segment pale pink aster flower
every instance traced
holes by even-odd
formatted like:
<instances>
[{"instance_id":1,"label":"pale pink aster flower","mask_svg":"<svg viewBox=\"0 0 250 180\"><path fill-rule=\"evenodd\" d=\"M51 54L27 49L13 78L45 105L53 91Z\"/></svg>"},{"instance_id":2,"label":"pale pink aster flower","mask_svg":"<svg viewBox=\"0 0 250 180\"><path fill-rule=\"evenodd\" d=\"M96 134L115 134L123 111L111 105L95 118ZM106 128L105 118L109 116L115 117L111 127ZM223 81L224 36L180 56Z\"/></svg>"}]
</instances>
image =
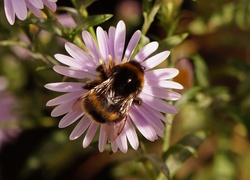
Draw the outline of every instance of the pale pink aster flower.
<instances>
[{"instance_id":1,"label":"pale pink aster flower","mask_svg":"<svg viewBox=\"0 0 250 180\"><path fill-rule=\"evenodd\" d=\"M96 69L99 65L104 65L109 71L115 65L123 64L132 60L137 61L144 68L144 83L142 90L138 96L142 101L142 105L131 104L126 118L124 127L114 140L111 136L116 126L120 126L122 122L117 122L117 124L99 123L90 119L86 112L81 109L76 111L74 107L80 99L88 90L84 89L85 82L64 82L50 83L45 85L46 88L55 91L67 93L51 100L47 104L47 106L58 106L50 113L54 117L64 115L59 124L60 129L66 127L80 119L80 120L70 135L70 140L76 139L86 132L83 142L83 148L87 147L91 142L99 127L100 129L98 145L100 153L104 151L107 142L110 141L113 153L119 149L123 152L127 152L128 148L127 140L133 149L137 149L139 144L135 126L145 138L151 141L158 139L158 137L162 137L165 129L164 123L169 123L163 114L167 113L174 114L177 112L176 108L172 105L166 102L166 100L178 100L181 95L166 88L177 89L182 89L181 85L175 82L168 80L174 77L178 74L178 70L174 68L169 68L153 69L162 62L169 56L170 52L166 51L150 56L158 47L158 42L151 42L137 52L132 59L132 55L136 47L141 36L141 32L138 30L133 35L125 50L125 40L126 28L124 22L120 21L116 27L110 27L107 33L99 26L96 31L98 44L96 43L90 33L86 31L82 31L82 37L87 49L90 50L88 54L74 44L67 42L64 47L71 56L56 54L54 58L67 66L54 66L54 70L58 73L66 76L78 79L88 79L93 80L99 78Z\"/></svg>"},{"instance_id":2,"label":"pale pink aster flower","mask_svg":"<svg viewBox=\"0 0 250 180\"><path fill-rule=\"evenodd\" d=\"M40 10L44 8L44 5L54 12L55 12L57 7L56 4L57 0L4 0L4 8L7 19L10 24L13 25L15 21L15 16L17 16L17 18L21 20L25 20L27 17L27 13L28 15L27 9L28 9L36 16L40 18L42 18L42 14Z\"/></svg>"}]
</instances>

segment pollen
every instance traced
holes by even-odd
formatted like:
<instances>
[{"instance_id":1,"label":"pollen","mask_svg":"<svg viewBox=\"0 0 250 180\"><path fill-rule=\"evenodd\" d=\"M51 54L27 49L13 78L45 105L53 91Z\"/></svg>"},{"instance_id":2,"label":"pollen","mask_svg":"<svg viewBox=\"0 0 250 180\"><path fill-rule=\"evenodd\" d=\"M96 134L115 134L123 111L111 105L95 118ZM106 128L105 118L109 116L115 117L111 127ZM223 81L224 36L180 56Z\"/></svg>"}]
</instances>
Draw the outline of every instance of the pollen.
<instances>
[{"instance_id":1,"label":"pollen","mask_svg":"<svg viewBox=\"0 0 250 180\"><path fill-rule=\"evenodd\" d=\"M123 64L127 62L127 58L125 56L121 61L122 65Z\"/></svg>"},{"instance_id":2,"label":"pollen","mask_svg":"<svg viewBox=\"0 0 250 180\"><path fill-rule=\"evenodd\" d=\"M103 59L99 59L99 63L102 65L104 65L105 64Z\"/></svg>"},{"instance_id":3,"label":"pollen","mask_svg":"<svg viewBox=\"0 0 250 180\"><path fill-rule=\"evenodd\" d=\"M109 53L108 57L108 61L107 59L106 65L105 63L102 59L102 64L105 64L107 68L107 70L109 70L113 68L116 64L117 58L113 58Z\"/></svg>"},{"instance_id":4,"label":"pollen","mask_svg":"<svg viewBox=\"0 0 250 180\"><path fill-rule=\"evenodd\" d=\"M117 119L118 118L118 114L116 113L112 113L111 115L110 113L109 120L112 121L113 121Z\"/></svg>"}]
</instances>

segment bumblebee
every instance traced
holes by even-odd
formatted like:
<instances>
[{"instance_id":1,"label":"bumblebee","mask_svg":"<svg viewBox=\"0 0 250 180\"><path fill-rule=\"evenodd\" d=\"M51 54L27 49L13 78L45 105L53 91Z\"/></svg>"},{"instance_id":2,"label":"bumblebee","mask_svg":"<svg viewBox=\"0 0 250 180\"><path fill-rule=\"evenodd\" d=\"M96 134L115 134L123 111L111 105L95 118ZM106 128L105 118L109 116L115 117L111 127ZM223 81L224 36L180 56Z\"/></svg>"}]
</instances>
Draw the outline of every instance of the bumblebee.
<instances>
[{"instance_id":1,"label":"bumblebee","mask_svg":"<svg viewBox=\"0 0 250 180\"><path fill-rule=\"evenodd\" d=\"M104 64L99 65L96 69L99 75L97 79L87 82L83 88L88 90L81 98L81 106L86 115L92 120L98 123L105 123L110 124L115 126L118 125L118 127L116 127L118 135L123 130L129 110L132 104L141 105L142 101L141 99L137 97L142 90L144 83L144 72L145 68L138 62L134 61L130 61L125 63L117 65L114 65L108 68Z\"/></svg>"}]
</instances>

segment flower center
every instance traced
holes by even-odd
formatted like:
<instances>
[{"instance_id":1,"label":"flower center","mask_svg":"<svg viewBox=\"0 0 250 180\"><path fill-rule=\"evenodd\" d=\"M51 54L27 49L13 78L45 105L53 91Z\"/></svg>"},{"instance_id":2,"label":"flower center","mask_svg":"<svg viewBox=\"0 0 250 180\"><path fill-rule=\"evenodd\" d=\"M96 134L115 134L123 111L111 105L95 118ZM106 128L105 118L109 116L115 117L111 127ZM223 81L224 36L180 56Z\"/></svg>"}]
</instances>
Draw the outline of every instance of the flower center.
<instances>
[{"instance_id":1,"label":"flower center","mask_svg":"<svg viewBox=\"0 0 250 180\"><path fill-rule=\"evenodd\" d=\"M102 64L104 71L105 69L105 72L106 74L110 72L111 69L115 66L116 66L116 63L118 58L115 57L114 59L109 53L108 58L109 59L105 62L103 59L99 59L99 62L101 66ZM121 64L123 64L127 62L127 58L125 56L121 61L120 65Z\"/></svg>"}]
</instances>

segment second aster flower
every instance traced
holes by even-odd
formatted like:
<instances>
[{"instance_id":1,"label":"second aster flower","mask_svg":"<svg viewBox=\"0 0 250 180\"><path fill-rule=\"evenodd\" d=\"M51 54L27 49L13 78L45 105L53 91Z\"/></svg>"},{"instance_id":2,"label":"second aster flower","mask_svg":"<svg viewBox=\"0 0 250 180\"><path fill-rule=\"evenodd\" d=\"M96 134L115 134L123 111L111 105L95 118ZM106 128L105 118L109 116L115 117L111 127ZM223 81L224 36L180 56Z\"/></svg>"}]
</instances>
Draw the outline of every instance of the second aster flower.
<instances>
[{"instance_id":1,"label":"second aster flower","mask_svg":"<svg viewBox=\"0 0 250 180\"><path fill-rule=\"evenodd\" d=\"M28 13L27 9L28 9L36 16L40 18L42 18L42 14L40 10L44 8L44 5L48 7L50 10L55 12L57 7L56 4L57 0L4 0L4 8L7 19L10 24L13 25L15 21L15 16L16 16L21 20L25 20L27 17Z\"/></svg>"},{"instance_id":2,"label":"second aster flower","mask_svg":"<svg viewBox=\"0 0 250 180\"><path fill-rule=\"evenodd\" d=\"M163 136L165 128L164 123L169 123L163 114L175 114L177 111L174 106L166 102L166 100L177 100L181 97L179 94L168 89L182 89L181 85L175 82L168 80L178 75L178 70L174 68L169 68L153 69L167 58L171 52L165 51L152 56L158 47L158 42L151 42L141 49L132 57L132 55L139 41L141 34L139 30L135 32L125 48L125 44L126 28L124 22L120 21L116 27L110 27L107 33L100 27L96 28L97 44L89 32L85 31L82 32L82 38L89 52L87 53L75 45L69 42L65 44L65 48L70 55L55 54L55 58L60 62L67 66L54 66L54 70L58 73L66 76L78 79L87 79L87 81L81 82L64 82L50 83L45 85L46 88L51 90L66 93L49 101L46 106L58 106L50 113L54 117L64 115L59 124L60 129L66 127L80 120L70 135L70 140L78 139L84 132L83 147L87 147L91 142L99 127L99 136L98 147L100 152L104 151L107 142L110 141L113 153L119 149L123 152L127 152L129 143L133 149L138 149L139 143L136 128L148 140L153 141Z\"/></svg>"}]
</instances>

